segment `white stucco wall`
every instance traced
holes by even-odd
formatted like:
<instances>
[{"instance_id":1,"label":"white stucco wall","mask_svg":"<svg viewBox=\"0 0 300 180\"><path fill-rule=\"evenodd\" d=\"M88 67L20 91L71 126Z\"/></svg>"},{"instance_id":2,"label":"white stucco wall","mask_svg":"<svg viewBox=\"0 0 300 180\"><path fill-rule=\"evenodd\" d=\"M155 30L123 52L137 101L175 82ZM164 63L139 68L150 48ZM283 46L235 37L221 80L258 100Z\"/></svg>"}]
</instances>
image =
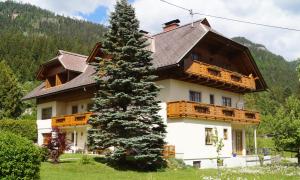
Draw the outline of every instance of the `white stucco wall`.
<instances>
[{"instance_id":1,"label":"white stucco wall","mask_svg":"<svg viewBox=\"0 0 300 180\"><path fill-rule=\"evenodd\" d=\"M210 103L210 94L214 94L215 104L218 105L222 105L222 96L226 97L230 97L232 100L232 107L237 107L237 104L242 104L244 103L243 96L240 94L222 90L205 86L187 82L177 80L173 79L167 79L165 80L157 81L157 84L162 88L159 95L159 99L163 102L177 101L184 100L189 100L189 92L190 90L194 91L201 92L201 98L203 103Z\"/></svg>"}]
</instances>

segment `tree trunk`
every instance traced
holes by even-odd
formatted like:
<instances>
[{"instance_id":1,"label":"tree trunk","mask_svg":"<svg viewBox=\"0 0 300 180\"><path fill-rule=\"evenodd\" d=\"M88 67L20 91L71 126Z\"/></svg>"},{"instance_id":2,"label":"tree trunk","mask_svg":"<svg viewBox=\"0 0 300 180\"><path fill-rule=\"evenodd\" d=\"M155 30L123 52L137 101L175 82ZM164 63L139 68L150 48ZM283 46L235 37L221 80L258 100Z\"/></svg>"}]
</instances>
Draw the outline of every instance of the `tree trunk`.
<instances>
[{"instance_id":1,"label":"tree trunk","mask_svg":"<svg viewBox=\"0 0 300 180\"><path fill-rule=\"evenodd\" d=\"M300 149L299 147L297 155L298 159L298 166L300 166Z\"/></svg>"}]
</instances>

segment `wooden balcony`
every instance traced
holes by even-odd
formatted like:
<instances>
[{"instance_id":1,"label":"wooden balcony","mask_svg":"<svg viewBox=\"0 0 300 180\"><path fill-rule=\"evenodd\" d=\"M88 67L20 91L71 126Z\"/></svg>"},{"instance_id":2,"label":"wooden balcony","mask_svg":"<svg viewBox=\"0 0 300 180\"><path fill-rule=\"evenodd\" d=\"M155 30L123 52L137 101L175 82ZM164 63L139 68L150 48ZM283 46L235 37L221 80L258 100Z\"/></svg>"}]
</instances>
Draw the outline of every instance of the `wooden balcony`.
<instances>
[{"instance_id":1,"label":"wooden balcony","mask_svg":"<svg viewBox=\"0 0 300 180\"><path fill-rule=\"evenodd\" d=\"M194 61L185 69L185 73L189 75L195 76L199 78L203 78L205 82L212 81L211 84L218 87L222 88L228 88L229 91L231 89L242 92L244 90L248 90L252 91L256 89L256 87L255 78L251 75L247 76L216 66L208 64L198 61Z\"/></svg>"},{"instance_id":2,"label":"wooden balcony","mask_svg":"<svg viewBox=\"0 0 300 180\"><path fill-rule=\"evenodd\" d=\"M233 108L223 106L219 106L208 104L194 102L184 101L177 101L173 102L168 102L167 107L167 114L168 118L173 119L184 118L188 118L208 120L224 121L235 122L245 124L259 124L260 121L258 112L251 111Z\"/></svg>"},{"instance_id":3,"label":"wooden balcony","mask_svg":"<svg viewBox=\"0 0 300 180\"><path fill-rule=\"evenodd\" d=\"M85 112L87 113L82 113L66 115L54 117L52 117L52 127L58 127L75 126L86 125L89 118L92 114L91 112Z\"/></svg>"}]
</instances>

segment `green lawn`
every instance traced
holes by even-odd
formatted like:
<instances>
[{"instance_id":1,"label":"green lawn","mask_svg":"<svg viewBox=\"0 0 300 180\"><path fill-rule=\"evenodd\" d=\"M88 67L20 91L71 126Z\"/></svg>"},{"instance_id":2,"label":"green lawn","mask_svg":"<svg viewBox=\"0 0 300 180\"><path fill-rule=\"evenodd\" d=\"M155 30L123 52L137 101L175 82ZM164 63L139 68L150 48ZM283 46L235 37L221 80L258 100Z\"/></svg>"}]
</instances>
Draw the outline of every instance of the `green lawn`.
<instances>
[{"instance_id":1,"label":"green lawn","mask_svg":"<svg viewBox=\"0 0 300 180\"><path fill-rule=\"evenodd\" d=\"M123 180L128 179L132 180L137 179L144 179L148 180L161 179L168 179L172 180L177 179L186 179L190 180L197 179L213 179L217 178L217 170L213 169L197 169L189 167L182 169L167 169L161 172L148 172L122 171L116 170L101 163L94 161L92 157L90 164L82 164L80 160L81 155L65 155L61 158L64 159L60 164L54 165L48 162L42 163L41 170L41 179L44 180L50 179L48 180L91 180L95 179L99 180L103 179L107 180L112 179L121 179ZM247 168L227 169L222 170L222 179L249 179L264 180L271 179L269 180L292 179L300 179L300 169L295 167L274 166L274 167L266 166L268 167L255 167ZM68 160L65 158L80 158L76 159Z\"/></svg>"}]
</instances>

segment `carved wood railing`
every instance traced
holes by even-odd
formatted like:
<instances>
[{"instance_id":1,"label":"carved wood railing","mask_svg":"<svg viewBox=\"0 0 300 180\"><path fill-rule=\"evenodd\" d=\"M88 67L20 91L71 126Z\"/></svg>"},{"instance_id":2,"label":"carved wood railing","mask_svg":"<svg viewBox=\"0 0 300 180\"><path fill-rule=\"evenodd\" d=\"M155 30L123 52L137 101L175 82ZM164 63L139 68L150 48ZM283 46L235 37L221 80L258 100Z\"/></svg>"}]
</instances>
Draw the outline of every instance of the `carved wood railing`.
<instances>
[{"instance_id":1,"label":"carved wood railing","mask_svg":"<svg viewBox=\"0 0 300 180\"><path fill-rule=\"evenodd\" d=\"M169 119L183 118L187 117L188 118L201 119L206 120L204 119L223 121L230 121L243 123L250 124L259 124L260 120L258 112L228 107L222 106L213 105L209 104L186 101L175 101L173 102L168 102L167 105L167 115Z\"/></svg>"},{"instance_id":2,"label":"carved wood railing","mask_svg":"<svg viewBox=\"0 0 300 180\"><path fill-rule=\"evenodd\" d=\"M236 72L230 71L226 69L216 66L208 64L198 61L193 61L191 65L188 66L185 70L186 73L217 81L229 84L243 88L253 90L257 89L256 88L255 79L252 75L246 76Z\"/></svg>"},{"instance_id":3,"label":"carved wood railing","mask_svg":"<svg viewBox=\"0 0 300 180\"><path fill-rule=\"evenodd\" d=\"M73 126L86 125L89 118L92 114L91 112L85 112L87 113L82 113L66 115L54 117L52 117L52 127L56 127Z\"/></svg>"}]
</instances>

